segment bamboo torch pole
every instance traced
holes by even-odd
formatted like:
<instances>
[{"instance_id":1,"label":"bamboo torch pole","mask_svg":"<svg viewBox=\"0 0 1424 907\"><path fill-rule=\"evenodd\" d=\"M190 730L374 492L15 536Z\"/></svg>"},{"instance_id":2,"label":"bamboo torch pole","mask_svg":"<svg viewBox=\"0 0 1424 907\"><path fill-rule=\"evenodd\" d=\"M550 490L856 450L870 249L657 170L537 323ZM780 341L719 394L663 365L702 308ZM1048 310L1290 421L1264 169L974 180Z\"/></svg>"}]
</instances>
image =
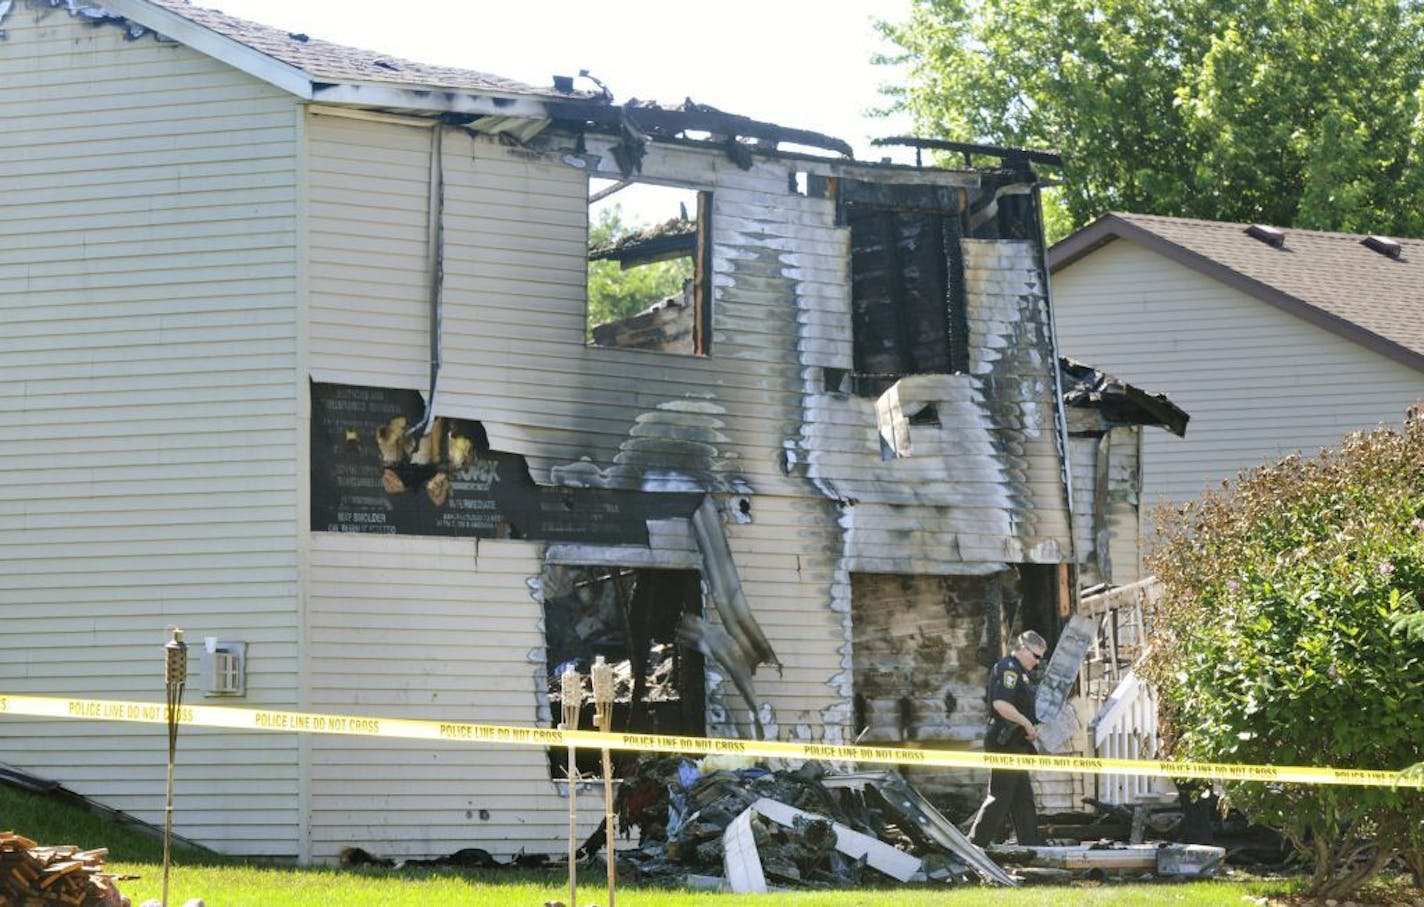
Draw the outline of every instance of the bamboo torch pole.
<instances>
[{"instance_id":1,"label":"bamboo torch pole","mask_svg":"<svg viewBox=\"0 0 1424 907\"><path fill-rule=\"evenodd\" d=\"M607 867L608 907L614 907L615 901L616 863L615 846L616 828L613 801L611 752L604 747L601 752L605 803L605 844ZM611 732L614 694L612 667L606 663L602 656L598 656L592 668L592 685L595 704L595 721L602 734Z\"/></svg>"},{"instance_id":2,"label":"bamboo torch pole","mask_svg":"<svg viewBox=\"0 0 1424 907\"><path fill-rule=\"evenodd\" d=\"M568 865L569 907L577 907L577 868L576 817L577 811L576 788L578 777L576 762L576 747L571 744L567 747L568 837ZM561 730L574 731L578 729L580 711L584 695L583 680L576 667L570 664L561 675L562 722L560 726Z\"/></svg>"},{"instance_id":3,"label":"bamboo torch pole","mask_svg":"<svg viewBox=\"0 0 1424 907\"><path fill-rule=\"evenodd\" d=\"M167 907L169 900L169 888L173 823L173 809L176 749L178 726L178 709L181 702L187 673L187 655L182 629L172 628L171 640L165 645L166 717L168 737L168 749L162 879L162 906Z\"/></svg>"}]
</instances>

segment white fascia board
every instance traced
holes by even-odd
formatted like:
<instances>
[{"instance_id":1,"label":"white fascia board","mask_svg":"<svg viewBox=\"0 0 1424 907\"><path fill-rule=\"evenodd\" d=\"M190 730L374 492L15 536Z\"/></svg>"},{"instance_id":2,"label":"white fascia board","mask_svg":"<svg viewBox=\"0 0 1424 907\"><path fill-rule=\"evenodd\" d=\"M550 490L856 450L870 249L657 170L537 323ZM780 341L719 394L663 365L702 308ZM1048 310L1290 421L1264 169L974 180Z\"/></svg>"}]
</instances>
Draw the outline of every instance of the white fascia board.
<instances>
[{"instance_id":1,"label":"white fascia board","mask_svg":"<svg viewBox=\"0 0 1424 907\"><path fill-rule=\"evenodd\" d=\"M138 0L102 0L106 10L154 31L305 100L312 98L312 80L304 71L279 61L235 40L212 31L175 13Z\"/></svg>"},{"instance_id":2,"label":"white fascia board","mask_svg":"<svg viewBox=\"0 0 1424 907\"><path fill-rule=\"evenodd\" d=\"M312 93L311 98L324 104L356 106L370 108L391 109L536 119L548 119L549 115L543 100L526 95L499 92L495 89L480 89L437 87L396 83L343 81L335 84L321 84Z\"/></svg>"}]
</instances>

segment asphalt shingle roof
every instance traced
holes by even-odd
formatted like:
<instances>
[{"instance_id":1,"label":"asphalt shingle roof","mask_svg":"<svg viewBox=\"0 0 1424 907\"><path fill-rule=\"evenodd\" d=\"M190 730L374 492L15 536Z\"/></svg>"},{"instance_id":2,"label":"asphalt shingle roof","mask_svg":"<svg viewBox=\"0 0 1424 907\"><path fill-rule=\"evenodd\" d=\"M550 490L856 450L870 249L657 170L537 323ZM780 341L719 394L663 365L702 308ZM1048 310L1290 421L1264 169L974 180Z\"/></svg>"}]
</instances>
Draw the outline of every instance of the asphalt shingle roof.
<instances>
[{"instance_id":1,"label":"asphalt shingle roof","mask_svg":"<svg viewBox=\"0 0 1424 907\"><path fill-rule=\"evenodd\" d=\"M149 0L147 1L276 60L301 70L317 81L348 81L375 82L549 97L569 97L550 88L538 88L510 79L478 71L424 64L373 51L349 47L231 16L217 10L195 5L187 0Z\"/></svg>"},{"instance_id":2,"label":"asphalt shingle roof","mask_svg":"<svg viewBox=\"0 0 1424 907\"><path fill-rule=\"evenodd\" d=\"M1057 271L1113 238L1135 240L1197 270L1282 307L1293 308L1311 320L1374 346L1393 347L1406 358L1424 360L1424 240L1394 239L1401 248L1400 258L1391 258L1364 245L1365 235L1285 228L1285 241L1279 249L1247 234L1247 224L1112 212L1057 244L1049 252L1050 267Z\"/></svg>"}]
</instances>

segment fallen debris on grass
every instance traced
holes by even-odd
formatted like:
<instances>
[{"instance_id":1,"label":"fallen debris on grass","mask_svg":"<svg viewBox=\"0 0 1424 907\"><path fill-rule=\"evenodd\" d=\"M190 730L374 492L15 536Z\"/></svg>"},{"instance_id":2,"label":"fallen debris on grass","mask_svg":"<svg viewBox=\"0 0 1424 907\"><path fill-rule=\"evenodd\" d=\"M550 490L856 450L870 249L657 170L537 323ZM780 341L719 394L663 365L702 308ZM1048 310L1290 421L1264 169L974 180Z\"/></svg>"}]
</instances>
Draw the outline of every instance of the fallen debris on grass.
<instances>
[{"instance_id":1,"label":"fallen debris on grass","mask_svg":"<svg viewBox=\"0 0 1424 907\"><path fill-rule=\"evenodd\" d=\"M706 886L719 876L732 891L766 891L768 885L826 888L858 885L869 872L899 881L963 882L976 876L994 885L1017 884L894 771L842 774L827 773L822 765L809 762L794 770L771 770L761 766L723 767L713 758L696 765L676 758L643 756L632 769L619 794L620 825L625 835L638 828L638 847L619 851L620 861L639 877L669 878ZM586 844L582 852L590 854L602 847L602 828Z\"/></svg>"}]
</instances>

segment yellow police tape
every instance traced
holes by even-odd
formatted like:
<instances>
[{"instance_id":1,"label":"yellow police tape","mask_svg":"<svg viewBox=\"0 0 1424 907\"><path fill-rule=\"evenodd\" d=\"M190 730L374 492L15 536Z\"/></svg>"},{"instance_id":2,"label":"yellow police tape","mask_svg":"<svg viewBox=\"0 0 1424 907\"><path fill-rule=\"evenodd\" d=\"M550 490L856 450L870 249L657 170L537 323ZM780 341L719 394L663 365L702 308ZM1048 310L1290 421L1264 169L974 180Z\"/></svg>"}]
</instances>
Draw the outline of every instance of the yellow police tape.
<instances>
[{"instance_id":1,"label":"yellow police tape","mask_svg":"<svg viewBox=\"0 0 1424 907\"><path fill-rule=\"evenodd\" d=\"M716 754L963 768L1000 768L1125 775L1368 786L1424 788L1424 777L1413 773L1303 766L1247 765L1009 754L883 747L578 731L378 717L365 717L197 705L178 708L179 724L256 731L296 732L524 746L570 746L667 753ZM56 698L0 694L0 715L149 723L166 723L168 710L164 704L142 702Z\"/></svg>"}]
</instances>

